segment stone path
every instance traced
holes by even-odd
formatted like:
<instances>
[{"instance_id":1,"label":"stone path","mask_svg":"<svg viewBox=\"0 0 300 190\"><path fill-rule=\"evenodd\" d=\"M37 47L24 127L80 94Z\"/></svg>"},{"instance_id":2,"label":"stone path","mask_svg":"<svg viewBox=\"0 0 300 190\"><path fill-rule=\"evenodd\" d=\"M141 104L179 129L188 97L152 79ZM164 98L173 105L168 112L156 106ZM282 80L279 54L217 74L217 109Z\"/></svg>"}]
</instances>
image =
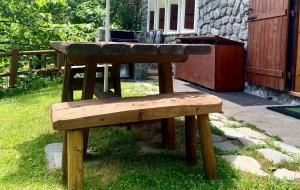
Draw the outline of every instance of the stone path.
<instances>
[{"instance_id":1,"label":"stone path","mask_svg":"<svg viewBox=\"0 0 300 190\"><path fill-rule=\"evenodd\" d=\"M212 91L205 89L193 84L179 80L174 79L174 89L176 92L183 91L201 91L221 97L223 101L223 110L226 116L233 116L235 119L244 121L255 125L259 128L264 130L270 135L276 135L282 138L284 142L300 147L300 120L295 119L266 109L267 106L274 105L281 105L280 103L270 100L268 100L242 92L232 93L216 93Z\"/></svg>"}]
</instances>

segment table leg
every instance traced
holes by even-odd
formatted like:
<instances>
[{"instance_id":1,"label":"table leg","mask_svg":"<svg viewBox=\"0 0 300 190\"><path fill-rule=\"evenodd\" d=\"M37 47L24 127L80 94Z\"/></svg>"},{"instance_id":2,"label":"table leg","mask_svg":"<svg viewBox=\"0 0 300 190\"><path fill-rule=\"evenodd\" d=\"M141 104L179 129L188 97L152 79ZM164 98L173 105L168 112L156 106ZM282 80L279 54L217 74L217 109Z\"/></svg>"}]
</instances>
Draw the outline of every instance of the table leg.
<instances>
[{"instance_id":1,"label":"table leg","mask_svg":"<svg viewBox=\"0 0 300 190\"><path fill-rule=\"evenodd\" d=\"M65 63L64 72L64 77L63 81L62 96L61 101L64 102L65 102L69 101L70 93L70 84L72 76L70 75L72 75L71 70L71 64L67 63L66 65Z\"/></svg>"},{"instance_id":2,"label":"table leg","mask_svg":"<svg viewBox=\"0 0 300 190\"><path fill-rule=\"evenodd\" d=\"M83 84L82 96L82 100L93 99L94 90L95 84L96 73L97 67L97 63L90 63L85 66L85 70ZM89 129L84 129L83 132L83 153L85 159L86 157L86 155L88 144Z\"/></svg>"},{"instance_id":3,"label":"table leg","mask_svg":"<svg viewBox=\"0 0 300 190\"><path fill-rule=\"evenodd\" d=\"M186 160L187 164L192 165L196 165L197 161L196 144L196 131L195 124L196 122L194 114L193 116L185 116L185 137L186 155Z\"/></svg>"},{"instance_id":4,"label":"table leg","mask_svg":"<svg viewBox=\"0 0 300 190\"><path fill-rule=\"evenodd\" d=\"M173 86L172 67L172 63L159 63L158 67L159 75L159 90L160 94L171 93L173 93ZM163 119L161 123L162 133L162 139L163 145L169 149L174 149L175 147L175 122L174 118L169 118L167 119Z\"/></svg>"},{"instance_id":5,"label":"table leg","mask_svg":"<svg viewBox=\"0 0 300 190\"><path fill-rule=\"evenodd\" d=\"M112 78L114 90L114 93L120 96L120 97L122 96L121 89L120 74L120 64L112 64Z\"/></svg>"}]
</instances>

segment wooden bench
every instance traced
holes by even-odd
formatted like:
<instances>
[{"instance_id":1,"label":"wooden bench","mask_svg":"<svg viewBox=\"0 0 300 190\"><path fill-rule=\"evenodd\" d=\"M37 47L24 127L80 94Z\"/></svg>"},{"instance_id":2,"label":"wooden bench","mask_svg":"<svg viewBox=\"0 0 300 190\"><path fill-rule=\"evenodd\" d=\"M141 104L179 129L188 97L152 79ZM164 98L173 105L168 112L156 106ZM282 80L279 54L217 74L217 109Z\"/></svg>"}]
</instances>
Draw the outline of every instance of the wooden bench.
<instances>
[{"instance_id":1,"label":"wooden bench","mask_svg":"<svg viewBox=\"0 0 300 190\"><path fill-rule=\"evenodd\" d=\"M85 100L81 101L60 103L52 105L52 114L51 112L53 127L56 130L67 130L67 139L64 139L64 148L63 152L67 153L67 163L62 162L62 174L67 176L68 184L68 189L82 189L83 171L83 155L84 129L137 122L156 120L173 117L185 116L186 150L186 158L188 163L192 164L196 164L196 146L195 140L196 136L195 125L195 116L197 116L197 123L199 131L203 160L206 176L215 179L217 178L215 154L214 153L208 115L210 113L221 111L222 103L218 97L198 92L191 92L189 93L182 93L155 95L142 97L118 98L114 98L106 100Z\"/></svg>"}]
</instances>

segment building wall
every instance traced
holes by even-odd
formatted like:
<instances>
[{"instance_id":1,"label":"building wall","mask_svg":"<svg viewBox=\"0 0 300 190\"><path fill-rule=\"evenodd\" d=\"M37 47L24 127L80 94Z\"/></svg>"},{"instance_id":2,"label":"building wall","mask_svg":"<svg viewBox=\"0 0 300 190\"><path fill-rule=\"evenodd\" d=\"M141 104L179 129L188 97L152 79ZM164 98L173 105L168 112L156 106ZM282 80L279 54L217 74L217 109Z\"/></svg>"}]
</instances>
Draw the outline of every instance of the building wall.
<instances>
[{"instance_id":1,"label":"building wall","mask_svg":"<svg viewBox=\"0 0 300 190\"><path fill-rule=\"evenodd\" d=\"M249 0L199 0L198 6L199 16L197 24L196 33L192 34L188 34L180 35L182 34L164 35L164 43L174 43L176 42L175 38L179 36L204 35L217 35L222 36L226 38L238 41L243 42L247 45L248 31L248 25L247 25L249 6ZM142 0L143 4L142 15L142 31L147 31L147 0Z\"/></svg>"}]
</instances>

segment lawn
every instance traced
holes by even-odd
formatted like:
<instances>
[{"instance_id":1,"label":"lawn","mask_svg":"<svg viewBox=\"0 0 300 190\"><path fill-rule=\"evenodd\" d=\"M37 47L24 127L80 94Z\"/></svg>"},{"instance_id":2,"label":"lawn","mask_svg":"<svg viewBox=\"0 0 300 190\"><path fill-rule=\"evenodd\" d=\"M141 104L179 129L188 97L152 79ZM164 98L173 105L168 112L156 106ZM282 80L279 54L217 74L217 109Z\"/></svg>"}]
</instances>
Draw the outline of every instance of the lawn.
<instances>
[{"instance_id":1,"label":"lawn","mask_svg":"<svg viewBox=\"0 0 300 190\"><path fill-rule=\"evenodd\" d=\"M205 180L203 167L200 154L198 154L198 165L194 167L186 166L184 159L184 131L182 125L177 128L177 149L173 151L166 151L155 154L141 154L135 142L139 140L151 140L155 134L150 126L143 127L139 126L131 131L127 131L123 128L104 128L91 130L90 149L97 153L85 162L84 189L171 189L285 189L300 189L299 184L265 177L258 177L248 174L239 172L232 168L217 155L219 180L215 181ZM60 170L47 171L44 148L47 144L62 141L62 135L52 130L50 119L50 104L60 101L61 84L54 83L45 88L3 98L0 101L0 170L0 189L65 189L66 187L60 183ZM151 94L157 92L157 87L150 83L122 82L124 96L141 95L146 95L148 90ZM77 99L81 94L76 94Z\"/></svg>"},{"instance_id":2,"label":"lawn","mask_svg":"<svg viewBox=\"0 0 300 190\"><path fill-rule=\"evenodd\" d=\"M300 115L300 108L298 107L296 108L289 108L286 110L293 112L299 113Z\"/></svg>"}]
</instances>

